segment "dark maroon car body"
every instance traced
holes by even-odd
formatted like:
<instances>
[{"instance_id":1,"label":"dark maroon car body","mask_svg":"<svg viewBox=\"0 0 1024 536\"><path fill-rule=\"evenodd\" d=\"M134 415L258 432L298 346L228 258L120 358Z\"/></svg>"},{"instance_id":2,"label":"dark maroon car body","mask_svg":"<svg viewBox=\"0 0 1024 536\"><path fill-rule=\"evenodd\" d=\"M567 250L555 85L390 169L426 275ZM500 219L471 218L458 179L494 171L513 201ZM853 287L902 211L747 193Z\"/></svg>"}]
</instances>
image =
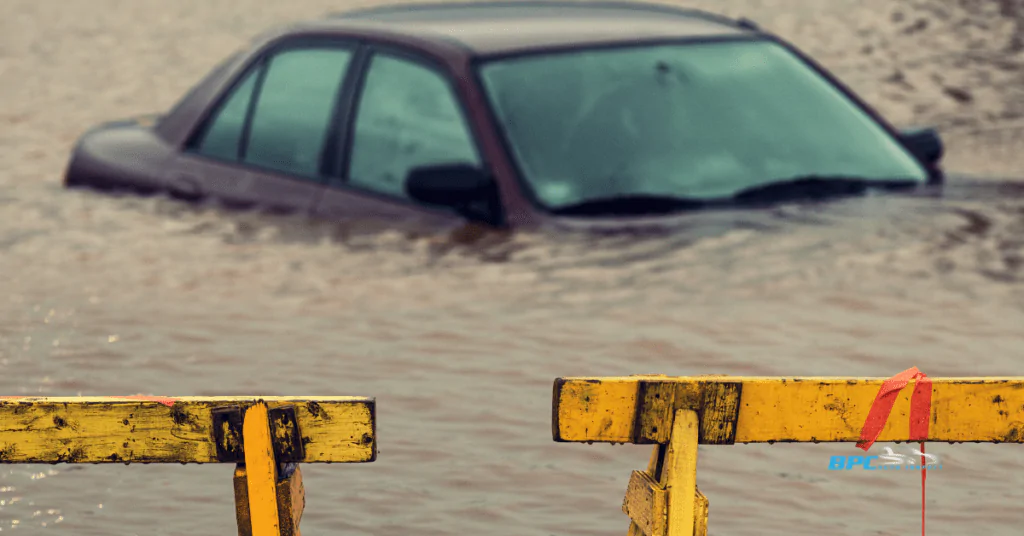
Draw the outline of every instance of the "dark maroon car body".
<instances>
[{"instance_id":1,"label":"dark maroon car body","mask_svg":"<svg viewBox=\"0 0 1024 536\"><path fill-rule=\"evenodd\" d=\"M351 124L369 57L380 51L402 54L431 65L446 76L455 90L494 190L494 203L484 221L497 227L534 227L552 224L574 227L625 221L614 217L597 222L558 216L542 208L530 194L473 67L478 60L538 51L601 45L668 42L742 36L775 41L786 46L838 88L912 153L918 157L931 176L930 185L942 182L938 164L942 147L934 131L918 131L913 135L902 135L824 70L778 38L758 29L756 25L701 12L646 4L608 3L588 4L515 2L509 3L414 5L356 11L295 24L270 33L215 69L166 114L103 124L85 133L74 148L64 182L69 187L87 186L102 189L126 189L144 193L167 193L186 200L212 199L231 206L260 207L277 211L300 212L328 218L377 218L407 220L430 226L464 225L468 216L450 208L382 195L347 185L344 167L350 148ZM295 44L328 41L350 45L355 51L334 107L337 111L320 163L335 163L319 180L300 179L288 174L240 163L211 160L189 149L226 94L252 66L276 50Z\"/></svg>"}]
</instances>

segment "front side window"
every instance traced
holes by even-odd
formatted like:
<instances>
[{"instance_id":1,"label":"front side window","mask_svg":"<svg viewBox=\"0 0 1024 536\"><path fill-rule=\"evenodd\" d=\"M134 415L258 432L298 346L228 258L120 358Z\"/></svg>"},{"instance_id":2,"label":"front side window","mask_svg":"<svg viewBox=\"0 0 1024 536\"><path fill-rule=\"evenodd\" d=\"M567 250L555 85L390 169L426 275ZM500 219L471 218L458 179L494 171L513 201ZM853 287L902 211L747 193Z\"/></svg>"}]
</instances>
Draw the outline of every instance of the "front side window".
<instances>
[{"instance_id":1,"label":"front side window","mask_svg":"<svg viewBox=\"0 0 1024 536\"><path fill-rule=\"evenodd\" d=\"M215 113L195 147L198 153L215 158L232 161L241 160L254 165L312 179L320 178L320 160L328 130L334 116L335 103L352 55L350 50L335 48L296 48L280 52L247 73L233 89Z\"/></svg>"},{"instance_id":2,"label":"front side window","mask_svg":"<svg viewBox=\"0 0 1024 536\"><path fill-rule=\"evenodd\" d=\"M380 54L372 59L357 108L351 151L351 161L348 180L351 185L392 196L406 197L405 180L410 171L419 166L446 164L481 164L469 129L452 88L442 74L421 64L396 57Z\"/></svg>"},{"instance_id":3,"label":"front side window","mask_svg":"<svg viewBox=\"0 0 1024 536\"><path fill-rule=\"evenodd\" d=\"M804 177L835 177L926 182L928 173L885 129L823 77L782 46L770 41L738 40L551 53L490 61L480 67L481 80L526 182L540 203L551 210L615 196L661 196L703 200L726 199L747 188Z\"/></svg>"}]
</instances>

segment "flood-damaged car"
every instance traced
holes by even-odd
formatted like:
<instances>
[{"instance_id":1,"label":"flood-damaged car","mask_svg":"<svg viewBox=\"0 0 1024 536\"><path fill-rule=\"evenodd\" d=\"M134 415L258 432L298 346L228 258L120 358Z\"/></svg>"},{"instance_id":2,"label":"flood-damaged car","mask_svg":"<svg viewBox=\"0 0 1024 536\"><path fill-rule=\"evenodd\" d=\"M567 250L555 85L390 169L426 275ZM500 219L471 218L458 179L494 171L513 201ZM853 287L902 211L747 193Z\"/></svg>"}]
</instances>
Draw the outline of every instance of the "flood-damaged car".
<instances>
[{"instance_id":1,"label":"flood-damaged car","mask_svg":"<svg viewBox=\"0 0 1024 536\"><path fill-rule=\"evenodd\" d=\"M227 205L309 213L328 218L412 219L428 223L455 224L473 221L500 227L527 227L567 221L624 221L708 209L757 207L787 201L857 195L878 190L932 190L942 182L942 144L935 129L898 131L818 64L780 38L754 24L694 10L638 3L517 2L414 4L350 11L275 30L219 65L166 114L105 124L86 132L73 150L65 180L66 185L167 193L188 200L214 199Z\"/></svg>"}]
</instances>

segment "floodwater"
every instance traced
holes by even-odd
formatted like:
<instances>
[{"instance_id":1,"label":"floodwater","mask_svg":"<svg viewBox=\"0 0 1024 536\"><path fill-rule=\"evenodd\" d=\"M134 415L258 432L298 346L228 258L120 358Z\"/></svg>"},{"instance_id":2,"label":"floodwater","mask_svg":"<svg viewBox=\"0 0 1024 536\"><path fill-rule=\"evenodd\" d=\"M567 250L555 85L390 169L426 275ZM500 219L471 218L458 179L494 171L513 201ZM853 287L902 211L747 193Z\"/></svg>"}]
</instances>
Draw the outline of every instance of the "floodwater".
<instances>
[{"instance_id":1,"label":"floodwater","mask_svg":"<svg viewBox=\"0 0 1024 536\"><path fill-rule=\"evenodd\" d=\"M693 215L692 230L650 239L486 234L475 241L391 232L365 222L323 222L188 206L161 198L118 197L60 189L61 174L69 146L84 129L98 121L164 109L222 57L268 26L353 5L328 1L4 0L0 29L0 393L7 395L364 395L378 398L380 456L374 464L307 466L304 534L559 536L624 534L628 522L619 509L629 472L647 465L648 447L553 444L550 429L551 380L560 375L715 374L888 376L914 365L931 375L1024 375L1024 184L1000 179L957 180L941 199L872 198L738 216ZM1012 7L975 9L969 1L800 0L707 2L692 4L750 16L817 56L897 123L938 123L950 139L950 167L980 175L1022 177L1021 66ZM920 522L920 482L915 472L828 472L829 456L858 453L852 445L701 446L699 484L711 502L711 534L895 535L915 532ZM60 466L8 466L0 470L0 531L31 534L140 535L231 534L234 530L230 466ZM944 467L928 474L928 517L931 534L1018 535L1024 518L1024 451L1016 445L931 445Z\"/></svg>"}]
</instances>

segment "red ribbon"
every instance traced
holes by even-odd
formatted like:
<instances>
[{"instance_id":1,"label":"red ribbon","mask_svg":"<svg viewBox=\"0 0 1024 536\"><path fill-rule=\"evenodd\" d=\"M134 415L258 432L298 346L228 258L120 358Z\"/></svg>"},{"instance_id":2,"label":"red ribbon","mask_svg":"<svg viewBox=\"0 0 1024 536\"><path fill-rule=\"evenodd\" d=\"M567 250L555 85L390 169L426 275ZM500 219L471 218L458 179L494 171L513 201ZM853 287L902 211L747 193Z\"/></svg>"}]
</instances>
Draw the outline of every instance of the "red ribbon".
<instances>
[{"instance_id":1,"label":"red ribbon","mask_svg":"<svg viewBox=\"0 0 1024 536\"><path fill-rule=\"evenodd\" d=\"M173 407L173 404L179 399L177 398L139 395L132 395L130 396L123 396L103 397L101 398L117 399L121 399L156 402L169 407ZM43 398L45 397L27 396L0 396L0 400L31 399Z\"/></svg>"},{"instance_id":2,"label":"red ribbon","mask_svg":"<svg viewBox=\"0 0 1024 536\"><path fill-rule=\"evenodd\" d=\"M113 398L118 398L132 400L156 402L169 407L172 407L174 403L178 400L177 398L153 396L133 395L132 396L110 397Z\"/></svg>"},{"instance_id":3,"label":"red ribbon","mask_svg":"<svg viewBox=\"0 0 1024 536\"><path fill-rule=\"evenodd\" d=\"M925 536L925 491L926 475L925 442L928 438L931 409L932 381L914 366L886 380L882 385L873 403L861 432L857 446L867 452L877 439L885 425L898 395L908 384L911 380L915 380L915 388L912 394L909 421L909 440L920 442L921 451L922 521L922 536Z\"/></svg>"}]
</instances>

